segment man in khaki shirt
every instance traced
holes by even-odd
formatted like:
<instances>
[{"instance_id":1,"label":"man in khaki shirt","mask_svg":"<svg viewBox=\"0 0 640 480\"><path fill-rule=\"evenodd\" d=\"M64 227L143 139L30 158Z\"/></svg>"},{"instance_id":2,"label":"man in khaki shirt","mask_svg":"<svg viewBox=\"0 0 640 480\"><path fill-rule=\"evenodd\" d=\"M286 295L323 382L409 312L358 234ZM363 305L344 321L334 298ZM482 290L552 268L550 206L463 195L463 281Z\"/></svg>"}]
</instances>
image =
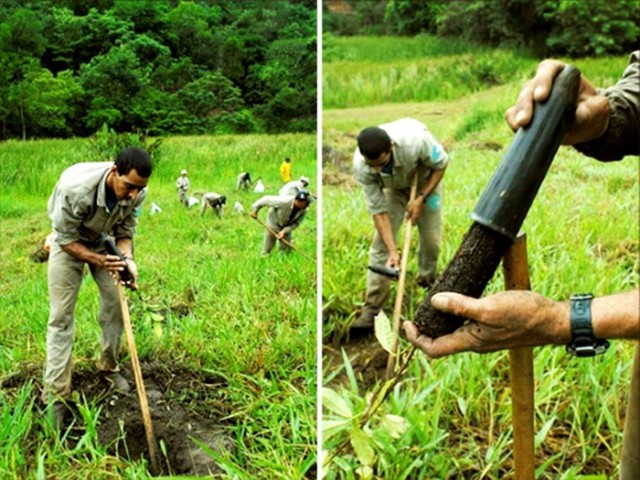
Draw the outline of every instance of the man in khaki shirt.
<instances>
[{"instance_id":1,"label":"man in khaki shirt","mask_svg":"<svg viewBox=\"0 0 640 480\"><path fill-rule=\"evenodd\" d=\"M71 394L72 350L74 330L74 310L85 267L87 263L100 292L100 307L98 318L101 329L101 352L98 368L117 391L128 392L130 387L119 371L118 360L123 324L114 276L126 267L132 274L131 288L136 290L138 273L133 257L133 243L140 207L146 195L146 187L152 170L150 156L145 150L128 147L119 152L115 162L96 162L75 164L63 172L48 202L48 211L53 227L53 239L48 270L48 284L50 300L50 312L47 328L46 355L43 400L52 406L54 425L61 428L66 410L65 403ZM111 235L127 261L122 261L116 256L106 254L100 238L105 234Z\"/></svg>"},{"instance_id":2,"label":"man in khaki shirt","mask_svg":"<svg viewBox=\"0 0 640 480\"><path fill-rule=\"evenodd\" d=\"M266 224L269 229L265 233L262 255L268 255L274 247L276 240L283 240L289 243L292 243L292 231L298 227L303 220L310 202L310 192L303 190L298 192L295 196L274 196L270 195L262 197L252 205L251 217L256 218L260 209L264 207L269 207ZM282 241L280 241L280 251L287 251L291 248Z\"/></svg>"},{"instance_id":3,"label":"man in khaki shirt","mask_svg":"<svg viewBox=\"0 0 640 480\"><path fill-rule=\"evenodd\" d=\"M443 185L442 181L448 162L448 154L423 123L411 118L404 118L376 127L368 127L360 132L353 160L355 178L362 188L368 210L372 217L376 232L370 250L370 264L399 268L400 260L396 244L396 237L403 220L408 214L412 224L417 226L419 231L418 276L416 280L419 285L427 287L435 280L437 263L440 250ZM375 317L386 304L390 291L390 279L368 270L365 303L359 316L352 324L351 328L373 329ZM409 203L411 182L417 176L417 194L413 202Z\"/></svg>"}]
</instances>

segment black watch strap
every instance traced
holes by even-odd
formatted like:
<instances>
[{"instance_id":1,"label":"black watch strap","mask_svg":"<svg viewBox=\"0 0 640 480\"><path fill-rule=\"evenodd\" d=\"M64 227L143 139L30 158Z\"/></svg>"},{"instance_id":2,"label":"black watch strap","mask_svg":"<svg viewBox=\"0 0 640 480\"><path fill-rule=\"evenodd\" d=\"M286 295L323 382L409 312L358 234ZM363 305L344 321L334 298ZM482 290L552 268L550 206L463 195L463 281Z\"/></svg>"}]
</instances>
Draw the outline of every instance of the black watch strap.
<instances>
[{"instance_id":1,"label":"black watch strap","mask_svg":"<svg viewBox=\"0 0 640 480\"><path fill-rule=\"evenodd\" d=\"M570 312L571 332L572 340L566 347L567 352L578 357L591 357L605 352L609 346L609 342L606 340L597 339L593 332L591 313L591 302L593 298L593 294L578 294L571 296L570 303Z\"/></svg>"}]
</instances>

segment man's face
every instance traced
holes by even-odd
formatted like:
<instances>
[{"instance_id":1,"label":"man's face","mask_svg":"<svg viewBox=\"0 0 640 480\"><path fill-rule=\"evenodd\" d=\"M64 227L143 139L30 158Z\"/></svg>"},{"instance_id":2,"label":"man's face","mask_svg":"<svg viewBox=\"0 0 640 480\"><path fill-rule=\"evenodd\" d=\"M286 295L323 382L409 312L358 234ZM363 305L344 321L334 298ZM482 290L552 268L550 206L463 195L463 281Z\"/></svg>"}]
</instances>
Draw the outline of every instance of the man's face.
<instances>
[{"instance_id":1,"label":"man's face","mask_svg":"<svg viewBox=\"0 0 640 480\"><path fill-rule=\"evenodd\" d=\"M114 164L113 171L114 175L113 188L118 200L135 200L135 199L142 189L146 187L149 179L140 176L135 169L131 169L127 174L120 175L117 170L117 168Z\"/></svg>"},{"instance_id":2,"label":"man's face","mask_svg":"<svg viewBox=\"0 0 640 480\"><path fill-rule=\"evenodd\" d=\"M391 151L381 153L376 159L365 157L366 164L375 169L379 173L388 163L390 161L392 152Z\"/></svg>"}]
</instances>

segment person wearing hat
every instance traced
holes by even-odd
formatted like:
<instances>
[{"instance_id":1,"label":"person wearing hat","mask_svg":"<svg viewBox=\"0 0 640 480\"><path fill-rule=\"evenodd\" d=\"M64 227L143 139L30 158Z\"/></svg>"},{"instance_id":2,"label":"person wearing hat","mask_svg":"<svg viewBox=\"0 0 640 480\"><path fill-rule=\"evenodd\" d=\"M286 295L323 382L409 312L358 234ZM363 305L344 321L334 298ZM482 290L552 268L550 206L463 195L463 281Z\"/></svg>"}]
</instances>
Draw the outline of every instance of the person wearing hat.
<instances>
[{"instance_id":1,"label":"person wearing hat","mask_svg":"<svg viewBox=\"0 0 640 480\"><path fill-rule=\"evenodd\" d=\"M178 199L180 203L188 207L189 205L189 197L188 193L190 182L187 176L187 170L183 169L181 173L176 182L176 186L178 193Z\"/></svg>"},{"instance_id":2,"label":"person wearing hat","mask_svg":"<svg viewBox=\"0 0 640 480\"><path fill-rule=\"evenodd\" d=\"M416 281L420 286L429 287L436 278L436 269L441 243L442 178L448 163L448 157L443 148L423 123L411 118L405 118L390 123L364 129L359 133L354 158L354 175L363 190L368 211L372 215L376 233L369 251L371 265L384 265L397 269L401 266L396 241L397 233L405 217L418 227L419 233L418 275ZM384 276L369 270L367 274L365 305L351 328L373 328L375 317L386 304L390 291L390 280ZM415 199L409 204L410 191L413 179L417 174L417 191Z\"/></svg>"},{"instance_id":3,"label":"person wearing hat","mask_svg":"<svg viewBox=\"0 0 640 480\"><path fill-rule=\"evenodd\" d=\"M262 252L263 255L269 255L275 244L276 240L280 240L280 250L285 252L291 249L285 242L292 244L292 231L297 228L303 220L310 202L311 194L305 190L301 190L294 196L290 195L286 196L272 196L268 195L261 198L252 205L251 217L257 218L259 210L264 207L269 207L266 221L267 229L265 233Z\"/></svg>"},{"instance_id":4,"label":"person wearing hat","mask_svg":"<svg viewBox=\"0 0 640 480\"><path fill-rule=\"evenodd\" d=\"M292 178L292 170L291 161L289 158L285 158L281 165L280 166L280 175L284 183L290 182Z\"/></svg>"},{"instance_id":5,"label":"person wearing hat","mask_svg":"<svg viewBox=\"0 0 640 480\"><path fill-rule=\"evenodd\" d=\"M309 178L305 176L301 176L299 180L291 181L285 184L279 191L278 195L282 196L293 195L295 196L299 191L308 190Z\"/></svg>"}]
</instances>

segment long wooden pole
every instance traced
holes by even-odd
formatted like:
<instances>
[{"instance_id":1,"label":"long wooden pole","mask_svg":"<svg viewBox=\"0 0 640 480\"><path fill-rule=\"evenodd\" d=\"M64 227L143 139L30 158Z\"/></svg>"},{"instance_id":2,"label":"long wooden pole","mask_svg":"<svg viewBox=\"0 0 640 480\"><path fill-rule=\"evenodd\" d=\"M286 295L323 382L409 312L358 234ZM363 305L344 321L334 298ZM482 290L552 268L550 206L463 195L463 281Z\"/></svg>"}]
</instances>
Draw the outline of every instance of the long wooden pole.
<instances>
[{"instance_id":1,"label":"long wooden pole","mask_svg":"<svg viewBox=\"0 0 640 480\"><path fill-rule=\"evenodd\" d=\"M534 390L533 349L529 347L510 349L510 379L512 391L512 404L514 443L515 480L533 480L535 475L534 440ZM521 234L509 249L503 260L505 286L507 290L530 290L530 285L527 257L526 242L526 234Z\"/></svg>"},{"instance_id":2,"label":"long wooden pole","mask_svg":"<svg viewBox=\"0 0 640 480\"><path fill-rule=\"evenodd\" d=\"M304 257L311 261L315 262L315 260L307 255L298 248L284 238L280 238L279 240L291 248L299 253ZM275 236L278 234L265 223L261 221L258 217L252 217L260 224L271 234Z\"/></svg>"},{"instance_id":3,"label":"long wooden pole","mask_svg":"<svg viewBox=\"0 0 640 480\"><path fill-rule=\"evenodd\" d=\"M142 415L149 451L151 469L151 473L155 475L160 473L158 461L155 436L149 410L147 397L141 370L127 303L122 283L118 280L117 287L124 325L135 378L136 387L141 407Z\"/></svg>"},{"instance_id":4,"label":"long wooden pole","mask_svg":"<svg viewBox=\"0 0 640 480\"><path fill-rule=\"evenodd\" d=\"M410 245L412 224L411 220L407 219L405 227L405 237L402 252L399 277L392 320L393 333L391 348L388 358L386 369L386 379L391 378L395 369L398 346L398 338L400 326L400 319L404 294L404 290ZM410 192L409 204L416 198L417 185L417 172L414 176Z\"/></svg>"}]
</instances>

